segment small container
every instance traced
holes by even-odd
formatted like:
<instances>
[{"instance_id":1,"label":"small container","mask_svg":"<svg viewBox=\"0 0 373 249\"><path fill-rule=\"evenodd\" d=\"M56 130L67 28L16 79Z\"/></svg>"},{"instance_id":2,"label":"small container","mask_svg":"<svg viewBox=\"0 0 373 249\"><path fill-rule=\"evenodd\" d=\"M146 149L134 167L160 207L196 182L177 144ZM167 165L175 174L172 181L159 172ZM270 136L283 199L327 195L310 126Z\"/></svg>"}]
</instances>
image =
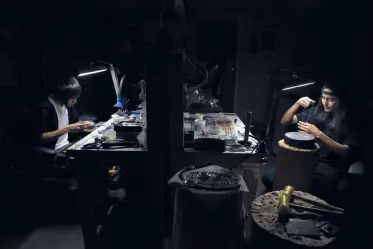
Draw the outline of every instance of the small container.
<instances>
[{"instance_id":1,"label":"small container","mask_svg":"<svg viewBox=\"0 0 373 249\"><path fill-rule=\"evenodd\" d=\"M203 120L204 116L205 115L201 114L198 113L196 114L195 115L196 120Z\"/></svg>"},{"instance_id":2,"label":"small container","mask_svg":"<svg viewBox=\"0 0 373 249\"><path fill-rule=\"evenodd\" d=\"M109 190L115 190L119 188L120 181L120 177L121 167L117 166L113 166L110 170L109 168L109 182L108 186Z\"/></svg>"},{"instance_id":3,"label":"small container","mask_svg":"<svg viewBox=\"0 0 373 249\"><path fill-rule=\"evenodd\" d=\"M132 111L131 116L132 116L132 120L135 121L139 120L140 118L140 114L142 114L138 111Z\"/></svg>"},{"instance_id":4,"label":"small container","mask_svg":"<svg viewBox=\"0 0 373 249\"><path fill-rule=\"evenodd\" d=\"M206 126L206 120L201 120L197 119L194 124L195 130L204 130Z\"/></svg>"}]
</instances>

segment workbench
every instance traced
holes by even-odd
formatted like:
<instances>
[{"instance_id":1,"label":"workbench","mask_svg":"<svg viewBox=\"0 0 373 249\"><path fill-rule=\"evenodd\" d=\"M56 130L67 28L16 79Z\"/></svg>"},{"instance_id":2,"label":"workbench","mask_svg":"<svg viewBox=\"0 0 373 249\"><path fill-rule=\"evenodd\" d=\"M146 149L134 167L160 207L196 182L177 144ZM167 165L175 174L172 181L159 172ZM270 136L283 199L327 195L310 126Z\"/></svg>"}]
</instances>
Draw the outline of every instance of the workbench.
<instances>
[{"instance_id":1,"label":"workbench","mask_svg":"<svg viewBox=\"0 0 373 249\"><path fill-rule=\"evenodd\" d=\"M106 184L109 177L108 170L113 166L122 165L128 168L123 169L128 172L137 171L140 175L144 170L144 165L146 162L146 148L129 148L123 147L117 148L95 149L86 149L82 148L85 144L93 143L97 137L102 136L115 138L113 125L119 117L116 113L102 125L68 148L67 154L72 159L72 165L76 171L79 188L79 202L81 210L82 231L86 249L95 248L100 248L98 234L98 225L96 213L96 206L104 202L104 199L107 194L107 188ZM130 196L133 191L129 191ZM139 202L137 200L133 202ZM129 188L134 188L130 186ZM135 196L134 198L139 198Z\"/></svg>"},{"instance_id":2,"label":"workbench","mask_svg":"<svg viewBox=\"0 0 373 249\"><path fill-rule=\"evenodd\" d=\"M182 165L183 167L195 164L206 163L212 163L223 167L230 168L234 167L237 172L243 174L249 193L247 193L245 201L249 204L254 200L256 193L260 170L260 166L267 161L267 155L258 153L258 142L250 131L247 145L245 146L237 144L237 141L244 141L245 125L235 113L198 113L194 115L198 117L204 116L202 117L207 120L205 129L202 131L194 131L194 139L203 138L212 138L226 140L226 151L222 153L212 153L195 151L193 148L184 148L186 158L183 160L189 164L187 165ZM190 113L184 113L184 119L190 119Z\"/></svg>"},{"instance_id":3,"label":"workbench","mask_svg":"<svg viewBox=\"0 0 373 249\"><path fill-rule=\"evenodd\" d=\"M238 141L244 141L245 125L235 113L197 113L196 116L202 117L213 122L206 122L206 131L194 131L194 139L203 138L213 138L226 140L226 151L222 153L216 152L205 152L197 151L192 148L184 148L184 153L175 154L171 155L178 166L175 170L179 170L190 165L196 165L209 163L227 168L232 168L235 172L242 175L249 191L245 195L244 200L247 213L250 214L251 211L250 206L252 202L256 197L258 182L260 175L260 169L263 164L267 162L269 156L265 153L259 153L258 148L258 141L249 133L248 145L236 147ZM251 223L248 219L245 225L246 238L249 240L251 236ZM184 113L184 122L191 119L189 113ZM208 130L213 130L214 134L209 133Z\"/></svg>"},{"instance_id":4,"label":"workbench","mask_svg":"<svg viewBox=\"0 0 373 249\"><path fill-rule=\"evenodd\" d=\"M146 148L121 148L99 149L83 149L82 147L86 144L94 142L95 138L103 135L115 138L115 132L113 129L113 125L120 117L114 114L111 118L98 128L77 142L67 150L68 156L74 158L73 164L77 170L77 175L80 191L80 202L82 210L82 223L84 240L87 248L91 248L90 245L96 245L98 240L97 229L98 225L96 220L95 207L101 200L106 193L100 184L104 179L108 177L108 169L115 165L122 165L132 167L126 171L135 172L143 172L148 160ZM246 196L245 201L248 207L255 197L260 168L266 155L256 153L257 141L250 137L251 145L243 151L227 151L223 153L210 153L194 151L193 149L185 149L183 155L178 161L178 166L183 167L201 163L208 162L229 168L237 164L237 171L244 175L247 186L250 191ZM235 120L235 124L230 129L230 134L226 135L227 129L220 127L218 136L231 140L233 136L237 140L243 140L244 129L244 125L237 115L233 113L227 113L225 114L213 114L214 115L223 115L229 120ZM196 133L195 138L201 137L201 134ZM212 114L204 114L212 116Z\"/></svg>"},{"instance_id":5,"label":"workbench","mask_svg":"<svg viewBox=\"0 0 373 249\"><path fill-rule=\"evenodd\" d=\"M248 145L244 146L237 143L239 141L243 141L245 132L245 125L238 116L234 113L224 113L197 113L196 114L184 113L184 131L188 129L186 125L193 126L193 123L187 123L194 117L203 118L206 124L203 130L194 130L194 139L205 138L219 139L226 141L226 149L224 153L247 154L251 154L257 148L258 142L253 136L252 133L249 134Z\"/></svg>"},{"instance_id":6,"label":"workbench","mask_svg":"<svg viewBox=\"0 0 373 249\"><path fill-rule=\"evenodd\" d=\"M279 197L282 191L273 191L257 197L251 204L252 214L256 235L254 243L265 248L279 247L280 248L325 248L336 239L336 235L328 236L323 233L313 236L305 236L288 233L286 226L287 222L280 222L278 218L278 213ZM292 209L293 218L305 220L310 220L314 221L318 229L329 223L328 219L323 215L313 213L312 211L300 209ZM324 200L305 192L300 191L296 191L293 193L303 198L311 200L316 203L327 204ZM298 206L312 208L314 205L308 202L294 198L293 202L297 202Z\"/></svg>"},{"instance_id":7,"label":"workbench","mask_svg":"<svg viewBox=\"0 0 373 249\"><path fill-rule=\"evenodd\" d=\"M67 149L68 154L73 157L76 155L80 155L83 153L87 153L95 155L96 152L105 153L116 152L120 151L125 152L137 152L146 151L146 148L140 148L122 147L118 148L96 149L86 149L82 148L85 144L93 143L97 137L101 136L106 135L113 138L115 137L115 133L113 125L121 118L117 114L113 114L110 119L103 124L99 127L75 143Z\"/></svg>"},{"instance_id":8,"label":"workbench","mask_svg":"<svg viewBox=\"0 0 373 249\"><path fill-rule=\"evenodd\" d=\"M107 194L107 189L102 188L102 182L108 180L108 168L117 165L125 166L131 175L132 184L130 184L125 200L136 205L131 209L136 211L135 217L141 229L138 234L136 247L132 244L131 248L151 248L157 249L162 247L167 236L168 223L165 215L172 214L172 197L168 195L170 190L165 183L175 172L184 167L208 162L229 168L237 165L237 170L242 169L239 165L244 165L245 171L245 179L251 195L255 197L260 165L264 162L267 155L259 154L249 148L244 152L208 153L184 149L183 138L184 121L183 116L183 100L182 65L183 51L177 51L170 53L162 47L154 46L146 59L147 76L146 97L147 149L139 148L127 148L90 150L82 149L83 145L93 141L98 134L109 127L116 120L112 116L103 126L85 137L69 148L68 155L74 158L73 163L76 170L79 187L82 216L82 224L85 249L106 248L105 245L100 247L97 232L97 223L95 213L95 206L101 197ZM242 122L238 119L236 123L242 132ZM250 202L251 197L246 201ZM113 132L109 130L104 132Z\"/></svg>"}]
</instances>

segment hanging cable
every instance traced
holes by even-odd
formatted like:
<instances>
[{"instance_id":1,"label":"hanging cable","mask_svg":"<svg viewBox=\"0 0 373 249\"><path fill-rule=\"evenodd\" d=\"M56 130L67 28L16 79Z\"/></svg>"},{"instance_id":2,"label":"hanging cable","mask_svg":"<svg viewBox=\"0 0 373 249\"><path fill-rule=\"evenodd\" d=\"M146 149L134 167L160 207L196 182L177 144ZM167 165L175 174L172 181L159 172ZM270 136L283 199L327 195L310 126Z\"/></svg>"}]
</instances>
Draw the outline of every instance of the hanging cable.
<instances>
[{"instance_id":1,"label":"hanging cable","mask_svg":"<svg viewBox=\"0 0 373 249\"><path fill-rule=\"evenodd\" d=\"M206 77L208 73L209 72L203 72L196 67L191 61L188 57L188 61L191 66L198 72L203 76L205 76Z\"/></svg>"},{"instance_id":2,"label":"hanging cable","mask_svg":"<svg viewBox=\"0 0 373 249\"><path fill-rule=\"evenodd\" d=\"M311 106L308 112L308 116L306 113L306 121L304 118L304 114L306 109L302 112L301 119L302 117L302 122L308 123L308 121L310 117L312 110L313 107L314 109L314 103L311 103ZM316 109L317 109L315 106L314 117L316 113Z\"/></svg>"},{"instance_id":3,"label":"hanging cable","mask_svg":"<svg viewBox=\"0 0 373 249\"><path fill-rule=\"evenodd\" d=\"M197 86L189 90L188 92L192 92L199 89L204 86L208 83L208 76L209 74L207 69L201 65L198 61L194 59L197 63L200 67L204 69L205 73L203 73L199 70L197 69L196 65L194 65L190 59L193 59L191 56L187 55L188 62L193 66L193 68L197 70L201 75L205 76L205 78L203 82Z\"/></svg>"},{"instance_id":4,"label":"hanging cable","mask_svg":"<svg viewBox=\"0 0 373 249\"><path fill-rule=\"evenodd\" d=\"M313 103L311 103L311 107L309 111L308 116L305 122L307 123L309 118L312 111L313 105Z\"/></svg>"},{"instance_id":5,"label":"hanging cable","mask_svg":"<svg viewBox=\"0 0 373 249\"><path fill-rule=\"evenodd\" d=\"M166 4L168 0L164 0L161 11L160 16L160 25L163 30L163 15Z\"/></svg>"},{"instance_id":6,"label":"hanging cable","mask_svg":"<svg viewBox=\"0 0 373 249\"><path fill-rule=\"evenodd\" d=\"M243 159L242 159L237 163L230 167L229 170L233 170L235 168L239 166L248 158L253 155L253 154L257 149L259 146L259 141L257 144L250 153L243 157Z\"/></svg>"}]
</instances>

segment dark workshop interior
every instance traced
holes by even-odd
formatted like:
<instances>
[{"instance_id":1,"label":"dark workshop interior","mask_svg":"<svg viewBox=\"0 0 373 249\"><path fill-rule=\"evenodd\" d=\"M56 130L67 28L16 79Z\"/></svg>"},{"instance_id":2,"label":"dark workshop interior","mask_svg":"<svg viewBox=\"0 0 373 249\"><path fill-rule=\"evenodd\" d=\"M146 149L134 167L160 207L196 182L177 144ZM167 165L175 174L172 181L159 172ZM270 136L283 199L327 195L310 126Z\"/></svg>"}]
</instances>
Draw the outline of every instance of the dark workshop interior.
<instances>
[{"instance_id":1,"label":"dark workshop interior","mask_svg":"<svg viewBox=\"0 0 373 249\"><path fill-rule=\"evenodd\" d=\"M371 217L370 200L372 117L373 113L372 90L373 74L372 5L369 1L305 0L185 0L90 1L86 0L44 1L2 0L0 6L0 249L96 249L143 248L166 249L311 248L371 248L372 241L369 235Z\"/></svg>"}]
</instances>

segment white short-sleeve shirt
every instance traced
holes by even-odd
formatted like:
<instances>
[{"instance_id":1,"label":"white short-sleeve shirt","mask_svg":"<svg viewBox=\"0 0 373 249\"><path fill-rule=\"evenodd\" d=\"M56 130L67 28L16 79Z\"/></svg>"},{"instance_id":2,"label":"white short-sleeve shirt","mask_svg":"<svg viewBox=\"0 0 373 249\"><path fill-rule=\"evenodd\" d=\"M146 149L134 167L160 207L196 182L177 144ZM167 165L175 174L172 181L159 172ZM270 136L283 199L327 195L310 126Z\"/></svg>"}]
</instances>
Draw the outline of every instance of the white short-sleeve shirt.
<instances>
[{"instance_id":1,"label":"white short-sleeve shirt","mask_svg":"<svg viewBox=\"0 0 373 249\"><path fill-rule=\"evenodd\" d=\"M58 118L58 129L61 129L69 125L69 118L68 111L65 105L62 105L52 98L49 97L49 100L54 107L55 110ZM68 138L68 133L61 135L58 139L55 146L55 150L56 150L68 144L69 143Z\"/></svg>"}]
</instances>

